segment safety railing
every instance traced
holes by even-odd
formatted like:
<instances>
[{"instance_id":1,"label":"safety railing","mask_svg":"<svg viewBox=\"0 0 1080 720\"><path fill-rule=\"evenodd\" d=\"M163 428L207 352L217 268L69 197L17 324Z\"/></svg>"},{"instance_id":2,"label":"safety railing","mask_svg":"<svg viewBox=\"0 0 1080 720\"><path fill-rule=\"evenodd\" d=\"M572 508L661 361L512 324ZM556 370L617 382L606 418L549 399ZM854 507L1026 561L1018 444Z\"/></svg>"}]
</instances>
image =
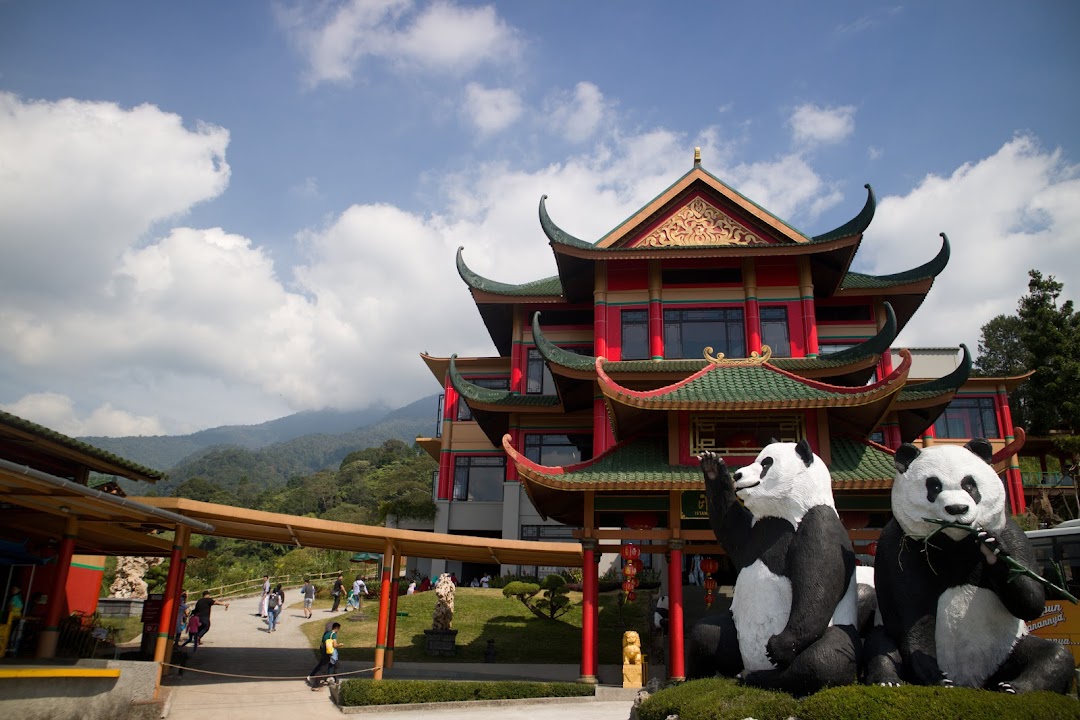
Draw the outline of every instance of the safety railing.
<instances>
[{"instance_id":1,"label":"safety railing","mask_svg":"<svg viewBox=\"0 0 1080 720\"><path fill-rule=\"evenodd\" d=\"M1039 472L1021 472L1022 483L1026 487L1055 488L1056 487L1073 487L1074 481L1072 477L1063 473Z\"/></svg>"},{"instance_id":2,"label":"safety railing","mask_svg":"<svg viewBox=\"0 0 1080 720\"><path fill-rule=\"evenodd\" d=\"M228 584L205 588L214 598L238 597L261 594L264 580L260 577L254 579L246 580ZM337 576L338 570L319 573L287 574L269 577L271 586L275 586L280 583L283 587L300 586L305 578L315 581Z\"/></svg>"}]
</instances>

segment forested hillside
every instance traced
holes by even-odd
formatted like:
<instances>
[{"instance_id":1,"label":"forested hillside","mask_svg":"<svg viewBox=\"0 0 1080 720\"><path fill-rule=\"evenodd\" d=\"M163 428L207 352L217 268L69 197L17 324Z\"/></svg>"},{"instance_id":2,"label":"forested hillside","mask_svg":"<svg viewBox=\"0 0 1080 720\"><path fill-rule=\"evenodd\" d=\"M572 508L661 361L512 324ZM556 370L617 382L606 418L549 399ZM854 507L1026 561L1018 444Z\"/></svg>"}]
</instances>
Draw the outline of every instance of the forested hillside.
<instances>
[{"instance_id":1,"label":"forested hillside","mask_svg":"<svg viewBox=\"0 0 1080 720\"><path fill-rule=\"evenodd\" d=\"M330 410L303 412L257 425L239 426L223 426L181 436L79 437L85 442L151 468L170 472L183 462L196 462L192 456L210 449L228 446L254 450L312 435L351 435L348 441L366 443L360 447L380 444L385 439L397 437L410 443L419 434L427 434L433 431L438 398L436 393L404 407L392 410L382 406L347 412ZM310 463L301 462L298 467L308 467ZM428 423L414 432L411 428ZM339 462L343 454L331 462ZM316 446L327 442L312 442Z\"/></svg>"}]
</instances>

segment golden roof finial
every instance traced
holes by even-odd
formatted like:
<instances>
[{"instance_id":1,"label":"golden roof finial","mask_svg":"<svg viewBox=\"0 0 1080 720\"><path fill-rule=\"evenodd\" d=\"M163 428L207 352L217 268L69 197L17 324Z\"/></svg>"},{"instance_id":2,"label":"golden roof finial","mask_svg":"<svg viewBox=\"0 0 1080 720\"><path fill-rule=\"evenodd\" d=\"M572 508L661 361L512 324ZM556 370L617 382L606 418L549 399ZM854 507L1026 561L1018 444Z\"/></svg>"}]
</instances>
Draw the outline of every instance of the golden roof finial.
<instances>
[{"instance_id":1,"label":"golden roof finial","mask_svg":"<svg viewBox=\"0 0 1080 720\"><path fill-rule=\"evenodd\" d=\"M695 147L694 152L694 166L700 166L701 162L701 147Z\"/></svg>"}]
</instances>

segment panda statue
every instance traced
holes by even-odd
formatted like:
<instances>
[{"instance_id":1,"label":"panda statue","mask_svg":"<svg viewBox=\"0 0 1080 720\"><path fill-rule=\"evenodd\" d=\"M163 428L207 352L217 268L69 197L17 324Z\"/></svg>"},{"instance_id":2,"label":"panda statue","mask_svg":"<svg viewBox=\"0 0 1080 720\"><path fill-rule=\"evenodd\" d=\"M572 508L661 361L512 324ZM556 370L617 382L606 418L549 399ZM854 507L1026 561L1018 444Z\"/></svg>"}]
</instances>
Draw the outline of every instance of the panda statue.
<instances>
[{"instance_id":1,"label":"panda statue","mask_svg":"<svg viewBox=\"0 0 1080 720\"><path fill-rule=\"evenodd\" d=\"M974 439L965 446L942 445L921 449L906 443L894 453L896 472L891 498L893 516L878 541L875 569L877 599L883 625L867 637L865 681L872 684L916 684L984 688L1013 693L1041 690L1067 692L1074 670L1071 654L1059 644L1028 634L1025 622L1043 613L1045 592L1042 584L1026 575L1010 579L1006 554L1027 568L1035 568L1033 550L1024 532L1007 516L1004 485L991 466L992 447L985 439ZM943 528L927 519L963 524L972 528Z\"/></svg>"},{"instance_id":2,"label":"panda statue","mask_svg":"<svg viewBox=\"0 0 1080 720\"><path fill-rule=\"evenodd\" d=\"M667 635L669 623L669 599L667 595L660 595L657 599L653 616L653 628L663 635Z\"/></svg>"},{"instance_id":3,"label":"panda statue","mask_svg":"<svg viewBox=\"0 0 1080 720\"><path fill-rule=\"evenodd\" d=\"M708 451L699 457L705 481L710 526L738 571L731 610L707 615L692 627L688 642L687 673L691 679L721 674L738 677L747 684L805 695L827 686L857 682L861 646L855 627L857 620L856 561L850 539L835 510L829 471L804 439L798 443L772 442L763 449L753 463L730 474L722 458Z\"/></svg>"}]
</instances>

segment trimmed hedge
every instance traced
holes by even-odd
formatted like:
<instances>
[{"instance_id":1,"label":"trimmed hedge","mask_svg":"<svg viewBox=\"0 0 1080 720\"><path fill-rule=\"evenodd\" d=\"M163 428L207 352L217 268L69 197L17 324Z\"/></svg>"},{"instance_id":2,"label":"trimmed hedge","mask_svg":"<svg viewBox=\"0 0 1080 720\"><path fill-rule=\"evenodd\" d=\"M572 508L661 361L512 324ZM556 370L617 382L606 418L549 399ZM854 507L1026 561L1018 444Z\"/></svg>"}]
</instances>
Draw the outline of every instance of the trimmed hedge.
<instances>
[{"instance_id":1,"label":"trimmed hedge","mask_svg":"<svg viewBox=\"0 0 1080 720\"><path fill-rule=\"evenodd\" d=\"M414 703L453 702L476 700L488 700L557 697L582 697L595 695L594 686L575 683L551 682L502 681L385 680L355 679L342 684L341 703L346 706L387 705Z\"/></svg>"},{"instance_id":2,"label":"trimmed hedge","mask_svg":"<svg viewBox=\"0 0 1080 720\"><path fill-rule=\"evenodd\" d=\"M788 694L743 686L725 677L685 682L653 694L643 702L639 710L639 720L665 720L669 715L677 714L681 720L742 720L749 717L758 720L784 720L799 713L799 703Z\"/></svg>"},{"instance_id":3,"label":"trimmed hedge","mask_svg":"<svg viewBox=\"0 0 1080 720\"><path fill-rule=\"evenodd\" d=\"M761 720L784 720L792 716L805 720L975 720L1080 720L1080 703L1073 697L1045 692L1014 695L967 688L947 688L912 686L888 687L854 685L827 689L799 701L786 694L743 686L726 677L687 682L655 693L641 705L640 720L663 720L674 713L682 720L740 720L751 717Z\"/></svg>"},{"instance_id":4,"label":"trimmed hedge","mask_svg":"<svg viewBox=\"0 0 1080 720\"><path fill-rule=\"evenodd\" d=\"M938 720L945 718L960 720L1075 720L1080 717L1080 703L1074 698L1050 692L1029 693L1017 695L967 688L945 688L908 685L899 687L847 686L823 690L803 700L798 711L799 720Z\"/></svg>"}]
</instances>

